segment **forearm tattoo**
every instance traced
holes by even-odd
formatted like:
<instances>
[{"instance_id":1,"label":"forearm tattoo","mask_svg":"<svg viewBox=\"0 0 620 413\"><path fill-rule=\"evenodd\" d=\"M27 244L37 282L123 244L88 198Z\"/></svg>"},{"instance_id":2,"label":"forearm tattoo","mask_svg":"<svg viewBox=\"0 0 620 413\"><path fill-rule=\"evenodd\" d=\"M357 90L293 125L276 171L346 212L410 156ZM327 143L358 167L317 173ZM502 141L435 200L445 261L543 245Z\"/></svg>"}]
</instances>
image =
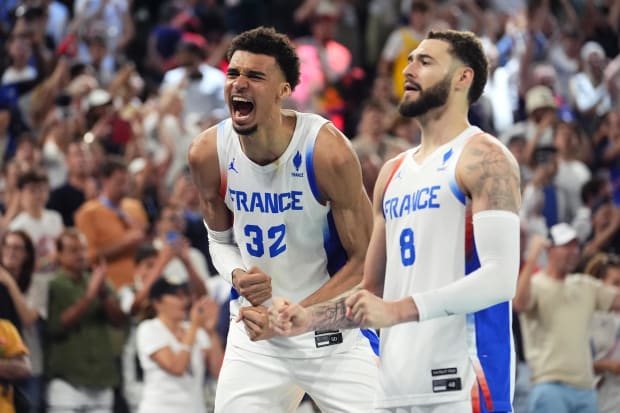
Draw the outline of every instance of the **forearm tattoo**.
<instances>
[{"instance_id":1,"label":"forearm tattoo","mask_svg":"<svg viewBox=\"0 0 620 413\"><path fill-rule=\"evenodd\" d=\"M329 301L317 304L311 307L312 315L312 330L326 330L349 329L359 327L358 324L346 318L346 307L345 302L348 297L361 288L360 286L357 286L352 289Z\"/></svg>"}]
</instances>

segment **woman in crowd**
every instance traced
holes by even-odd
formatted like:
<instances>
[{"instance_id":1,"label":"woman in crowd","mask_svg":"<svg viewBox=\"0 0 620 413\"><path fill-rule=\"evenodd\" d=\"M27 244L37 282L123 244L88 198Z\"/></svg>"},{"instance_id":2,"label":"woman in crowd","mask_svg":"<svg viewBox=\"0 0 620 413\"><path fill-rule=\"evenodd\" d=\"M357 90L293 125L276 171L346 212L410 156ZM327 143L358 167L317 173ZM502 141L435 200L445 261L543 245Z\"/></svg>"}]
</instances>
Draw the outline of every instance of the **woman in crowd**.
<instances>
[{"instance_id":1,"label":"woman in crowd","mask_svg":"<svg viewBox=\"0 0 620 413\"><path fill-rule=\"evenodd\" d=\"M154 282L149 292L149 298L156 312L156 317L142 322L137 329L137 348L139 360L144 372L144 386L138 413L156 413L172 411L182 411L188 413L202 413L206 411L203 393L205 370L212 376L217 377L223 358L223 349L216 331L216 325L218 317L218 305L206 296L191 305L189 323L185 322L190 304L190 295L188 284L173 284L163 276Z\"/></svg>"}]
</instances>

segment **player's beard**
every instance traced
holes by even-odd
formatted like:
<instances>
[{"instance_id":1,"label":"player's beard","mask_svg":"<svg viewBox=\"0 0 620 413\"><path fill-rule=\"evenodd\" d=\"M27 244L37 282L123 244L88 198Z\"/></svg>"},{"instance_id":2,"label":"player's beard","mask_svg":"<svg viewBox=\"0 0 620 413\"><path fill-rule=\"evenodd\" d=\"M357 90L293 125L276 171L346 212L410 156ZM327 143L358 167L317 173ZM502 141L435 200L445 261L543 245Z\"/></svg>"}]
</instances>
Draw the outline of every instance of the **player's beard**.
<instances>
[{"instance_id":1,"label":"player's beard","mask_svg":"<svg viewBox=\"0 0 620 413\"><path fill-rule=\"evenodd\" d=\"M254 134L257 130L259 125L255 124L244 128L240 128L233 125L233 129L238 135L247 136Z\"/></svg>"},{"instance_id":2,"label":"player's beard","mask_svg":"<svg viewBox=\"0 0 620 413\"><path fill-rule=\"evenodd\" d=\"M445 105L449 96L451 80L452 75L450 73L436 84L425 90L421 88L418 98L415 100L407 101L403 98L400 103L398 108L401 115L407 117L415 117L423 115L431 110Z\"/></svg>"}]
</instances>

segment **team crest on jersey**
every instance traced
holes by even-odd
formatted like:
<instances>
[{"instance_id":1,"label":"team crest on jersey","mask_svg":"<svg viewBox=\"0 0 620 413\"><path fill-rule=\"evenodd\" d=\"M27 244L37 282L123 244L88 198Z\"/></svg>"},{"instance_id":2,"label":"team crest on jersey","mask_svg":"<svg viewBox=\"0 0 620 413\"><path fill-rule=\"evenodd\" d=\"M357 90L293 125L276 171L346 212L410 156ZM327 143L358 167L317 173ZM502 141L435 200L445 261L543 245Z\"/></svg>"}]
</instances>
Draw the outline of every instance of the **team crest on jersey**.
<instances>
[{"instance_id":1,"label":"team crest on jersey","mask_svg":"<svg viewBox=\"0 0 620 413\"><path fill-rule=\"evenodd\" d=\"M442 171L446 169L447 167L447 162L451 157L453 153L453 149L451 148L446 152L444 153L441 166L437 168L437 171Z\"/></svg>"},{"instance_id":2,"label":"team crest on jersey","mask_svg":"<svg viewBox=\"0 0 620 413\"><path fill-rule=\"evenodd\" d=\"M302 157L301 152L297 151L293 159L293 166L295 167L295 171L290 174L295 177L300 177L298 178L304 177L304 176L303 172L299 172L302 162Z\"/></svg>"}]
</instances>

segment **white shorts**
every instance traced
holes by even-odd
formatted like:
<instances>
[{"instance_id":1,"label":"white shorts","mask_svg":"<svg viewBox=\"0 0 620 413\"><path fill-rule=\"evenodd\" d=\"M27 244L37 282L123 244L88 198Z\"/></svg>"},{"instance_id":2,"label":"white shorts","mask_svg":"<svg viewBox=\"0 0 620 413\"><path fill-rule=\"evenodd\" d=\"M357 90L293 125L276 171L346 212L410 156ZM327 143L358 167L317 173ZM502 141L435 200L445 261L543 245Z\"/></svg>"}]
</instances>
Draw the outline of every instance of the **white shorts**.
<instances>
[{"instance_id":1,"label":"white shorts","mask_svg":"<svg viewBox=\"0 0 620 413\"><path fill-rule=\"evenodd\" d=\"M217 387L215 401L215 413L254 412L286 413L295 411L304 394L308 393L323 412L340 412L361 413L373 411L374 395L378 385L378 359L374 354L367 340L362 337L350 351L319 358L289 358L268 356L247 351L231 345L227 347Z\"/></svg>"}]
</instances>

